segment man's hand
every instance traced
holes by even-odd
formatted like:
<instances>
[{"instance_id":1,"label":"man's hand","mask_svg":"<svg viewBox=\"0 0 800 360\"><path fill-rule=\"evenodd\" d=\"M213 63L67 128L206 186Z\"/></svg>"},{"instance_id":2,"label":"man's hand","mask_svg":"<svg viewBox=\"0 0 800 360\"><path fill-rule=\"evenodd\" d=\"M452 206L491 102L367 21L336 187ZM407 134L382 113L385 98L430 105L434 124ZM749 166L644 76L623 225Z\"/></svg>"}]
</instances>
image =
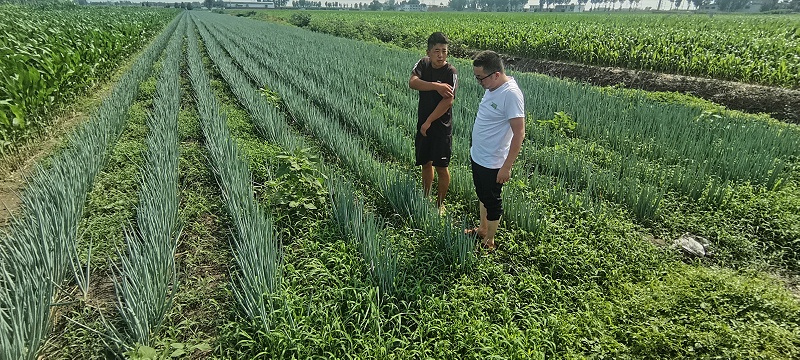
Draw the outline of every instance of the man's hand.
<instances>
[{"instance_id":1,"label":"man's hand","mask_svg":"<svg viewBox=\"0 0 800 360\"><path fill-rule=\"evenodd\" d=\"M427 137L427 131L430 127L431 125L431 123L426 121L426 122L422 124L420 131L420 132L423 136Z\"/></svg>"},{"instance_id":2,"label":"man's hand","mask_svg":"<svg viewBox=\"0 0 800 360\"><path fill-rule=\"evenodd\" d=\"M502 184L503 184L509 180L511 176L511 168L501 167L498 172L496 180L497 183Z\"/></svg>"},{"instance_id":3,"label":"man's hand","mask_svg":"<svg viewBox=\"0 0 800 360\"><path fill-rule=\"evenodd\" d=\"M450 98L454 97L453 89L451 85L446 83L436 83L436 91L444 98Z\"/></svg>"}]
</instances>

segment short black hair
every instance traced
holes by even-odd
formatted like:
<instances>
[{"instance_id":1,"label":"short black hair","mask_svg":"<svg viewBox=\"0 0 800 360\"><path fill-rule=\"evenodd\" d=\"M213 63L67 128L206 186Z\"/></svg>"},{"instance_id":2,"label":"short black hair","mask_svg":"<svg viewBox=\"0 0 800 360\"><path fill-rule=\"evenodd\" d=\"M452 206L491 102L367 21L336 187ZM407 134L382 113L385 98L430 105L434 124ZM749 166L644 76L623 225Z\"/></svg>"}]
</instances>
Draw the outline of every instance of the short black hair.
<instances>
[{"instance_id":1,"label":"short black hair","mask_svg":"<svg viewBox=\"0 0 800 360\"><path fill-rule=\"evenodd\" d=\"M427 40L427 50L429 51L435 46L438 44L449 44L449 41L447 37L444 33L440 32L435 32L431 34Z\"/></svg>"},{"instance_id":2,"label":"short black hair","mask_svg":"<svg viewBox=\"0 0 800 360\"><path fill-rule=\"evenodd\" d=\"M473 67L482 67L486 74L490 74L496 72L504 73L504 67L503 62L500 56L495 52L490 50L486 50L479 53L473 58Z\"/></svg>"}]
</instances>

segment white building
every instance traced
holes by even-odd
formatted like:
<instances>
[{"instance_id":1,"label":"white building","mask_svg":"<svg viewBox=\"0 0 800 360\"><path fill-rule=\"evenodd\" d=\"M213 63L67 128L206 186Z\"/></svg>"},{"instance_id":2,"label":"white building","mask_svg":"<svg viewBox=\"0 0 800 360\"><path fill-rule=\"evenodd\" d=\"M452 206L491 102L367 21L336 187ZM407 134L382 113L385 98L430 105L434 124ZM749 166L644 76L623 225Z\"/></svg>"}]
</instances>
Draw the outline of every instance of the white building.
<instances>
[{"instance_id":1,"label":"white building","mask_svg":"<svg viewBox=\"0 0 800 360\"><path fill-rule=\"evenodd\" d=\"M427 12L427 5L425 4L404 4L398 8L399 11L420 12Z\"/></svg>"}]
</instances>

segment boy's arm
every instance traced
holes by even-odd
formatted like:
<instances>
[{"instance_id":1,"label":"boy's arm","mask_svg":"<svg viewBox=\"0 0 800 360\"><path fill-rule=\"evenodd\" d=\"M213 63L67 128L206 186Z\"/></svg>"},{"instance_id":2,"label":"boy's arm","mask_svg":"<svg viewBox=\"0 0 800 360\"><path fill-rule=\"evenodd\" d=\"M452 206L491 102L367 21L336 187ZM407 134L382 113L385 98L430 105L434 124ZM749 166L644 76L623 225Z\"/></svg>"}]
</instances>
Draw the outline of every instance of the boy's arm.
<instances>
[{"instance_id":1,"label":"boy's arm","mask_svg":"<svg viewBox=\"0 0 800 360\"><path fill-rule=\"evenodd\" d=\"M509 121L512 131L512 137L508 155L504 163L498 172L497 179L496 178L497 183L503 184L509 180L511 175L511 169L520 152L525 135L525 124L524 117L511 118Z\"/></svg>"},{"instance_id":2,"label":"boy's arm","mask_svg":"<svg viewBox=\"0 0 800 360\"><path fill-rule=\"evenodd\" d=\"M412 72L409 82L409 88L419 91L436 91L445 99L454 97L453 88L449 84L436 82L430 82L420 79L418 75Z\"/></svg>"},{"instance_id":3,"label":"boy's arm","mask_svg":"<svg viewBox=\"0 0 800 360\"><path fill-rule=\"evenodd\" d=\"M448 98L443 98L434 110L428 117L421 127L420 131L423 136L427 136L427 129L431 126L432 122L438 119L445 114L452 105L454 101L453 97Z\"/></svg>"}]
</instances>

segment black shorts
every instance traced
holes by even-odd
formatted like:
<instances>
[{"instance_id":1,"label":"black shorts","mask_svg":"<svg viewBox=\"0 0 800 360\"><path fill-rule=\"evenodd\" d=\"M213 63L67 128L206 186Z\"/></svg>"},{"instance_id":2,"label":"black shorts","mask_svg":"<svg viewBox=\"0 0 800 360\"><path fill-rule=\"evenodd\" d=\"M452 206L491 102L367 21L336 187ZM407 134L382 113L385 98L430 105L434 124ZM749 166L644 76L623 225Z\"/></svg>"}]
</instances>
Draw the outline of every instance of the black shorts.
<instances>
[{"instance_id":1,"label":"black shorts","mask_svg":"<svg viewBox=\"0 0 800 360\"><path fill-rule=\"evenodd\" d=\"M420 166L432 161L432 165L436 167L448 167L451 157L452 136L428 133L428 136L423 136L418 130L415 140L415 147L416 165Z\"/></svg>"},{"instance_id":2,"label":"black shorts","mask_svg":"<svg viewBox=\"0 0 800 360\"><path fill-rule=\"evenodd\" d=\"M487 220L491 221L495 221L500 219L503 213L501 195L503 184L497 183L497 176L500 169L492 169L486 168L476 163L471 158L471 163L473 179L474 184L478 198L487 210Z\"/></svg>"}]
</instances>

